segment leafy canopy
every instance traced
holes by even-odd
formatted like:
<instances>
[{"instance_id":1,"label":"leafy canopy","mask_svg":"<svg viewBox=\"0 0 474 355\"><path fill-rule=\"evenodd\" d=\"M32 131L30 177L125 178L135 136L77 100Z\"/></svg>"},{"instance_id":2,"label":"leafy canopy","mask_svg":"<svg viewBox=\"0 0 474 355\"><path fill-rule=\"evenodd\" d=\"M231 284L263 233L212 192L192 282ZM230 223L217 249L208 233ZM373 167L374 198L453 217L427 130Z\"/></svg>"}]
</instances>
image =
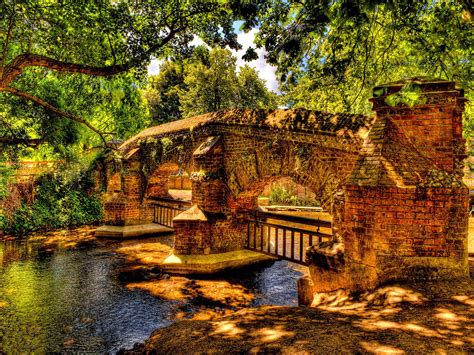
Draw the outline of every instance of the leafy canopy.
<instances>
[{"instance_id":1,"label":"leafy canopy","mask_svg":"<svg viewBox=\"0 0 474 355\"><path fill-rule=\"evenodd\" d=\"M186 58L176 58L171 61L167 61L162 64L158 75L151 77L149 86L145 92L145 96L150 106L153 122L157 124L174 120L229 108L273 108L277 107L276 95L267 89L264 80L260 79L255 69L247 65L242 66L237 72L236 59L229 50L216 47L209 51L206 47L202 46L196 48L192 55Z\"/></svg>"},{"instance_id":2,"label":"leafy canopy","mask_svg":"<svg viewBox=\"0 0 474 355\"><path fill-rule=\"evenodd\" d=\"M372 95L371 90L375 85L415 76L425 76L458 81L465 90L468 98L472 97L473 12L469 1L449 0L423 0L419 1L403 0L366 0L358 1L336 0L302 0L243 0L234 2L235 11L244 19L243 29L259 28L257 44L268 52L267 61L277 66L282 85L281 89L287 93L287 104L322 110L367 113L371 110L367 99ZM472 117L472 105L467 110L467 117Z\"/></svg>"},{"instance_id":3,"label":"leafy canopy","mask_svg":"<svg viewBox=\"0 0 474 355\"><path fill-rule=\"evenodd\" d=\"M171 0L162 1L134 0L98 0L3 0L0 5L0 135L4 148L20 144L35 146L41 142L68 144L82 139L81 126L99 134L104 141L113 136L125 137L145 124L146 115L139 115L139 124L133 124L132 116L142 107L137 90L143 81L146 66L152 56L157 57L169 56L173 53L188 53L192 48L189 44L196 34L209 44L239 48L232 26L232 14L225 1ZM103 79L132 70L133 77L125 74L112 79Z\"/></svg>"}]
</instances>

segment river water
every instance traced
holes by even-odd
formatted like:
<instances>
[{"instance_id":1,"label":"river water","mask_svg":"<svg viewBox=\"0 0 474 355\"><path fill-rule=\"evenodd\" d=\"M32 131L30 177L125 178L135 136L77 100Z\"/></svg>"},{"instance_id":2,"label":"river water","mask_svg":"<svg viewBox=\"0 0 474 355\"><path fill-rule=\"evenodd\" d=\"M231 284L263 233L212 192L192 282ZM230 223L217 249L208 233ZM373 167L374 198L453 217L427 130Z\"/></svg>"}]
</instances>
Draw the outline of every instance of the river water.
<instances>
[{"instance_id":1,"label":"river water","mask_svg":"<svg viewBox=\"0 0 474 355\"><path fill-rule=\"evenodd\" d=\"M126 288L117 272L125 262L115 252L118 242L101 244L72 250L57 248L53 250L44 247L40 242L17 241L0 241L0 353L37 353L66 351L77 352L104 352L113 353L122 348L131 348L134 343L146 340L154 329L167 326L175 321L178 310L183 309L183 302L191 313L198 310L203 305L194 305L192 300L172 300L155 297L143 290ZM302 274L301 267L280 260L272 264L234 272L227 276L226 280L244 287L254 296L250 306L266 305L297 305L296 281Z\"/></svg>"}]
</instances>

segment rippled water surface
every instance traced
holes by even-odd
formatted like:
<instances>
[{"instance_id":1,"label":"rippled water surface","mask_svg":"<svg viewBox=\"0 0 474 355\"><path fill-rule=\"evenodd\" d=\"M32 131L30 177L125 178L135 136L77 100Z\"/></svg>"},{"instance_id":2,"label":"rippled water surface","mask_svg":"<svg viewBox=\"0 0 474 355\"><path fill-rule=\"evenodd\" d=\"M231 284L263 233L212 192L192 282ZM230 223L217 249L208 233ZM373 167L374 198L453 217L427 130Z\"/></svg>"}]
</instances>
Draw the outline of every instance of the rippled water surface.
<instances>
[{"instance_id":1,"label":"rippled water surface","mask_svg":"<svg viewBox=\"0 0 474 355\"><path fill-rule=\"evenodd\" d=\"M124 262L114 253L117 243L76 250L48 250L38 243L23 241L0 241L0 351L5 353L75 351L114 352L121 348L131 348L135 342L143 342L153 330L166 326L175 321L175 316L179 307L188 302L188 308L193 309L192 301L173 301L154 297L144 291L127 289L120 281L117 272ZM225 278L246 287L255 297L251 306L266 304L297 305L296 281L301 275L301 268L292 266L286 262L279 261L267 266L233 272Z\"/></svg>"}]
</instances>

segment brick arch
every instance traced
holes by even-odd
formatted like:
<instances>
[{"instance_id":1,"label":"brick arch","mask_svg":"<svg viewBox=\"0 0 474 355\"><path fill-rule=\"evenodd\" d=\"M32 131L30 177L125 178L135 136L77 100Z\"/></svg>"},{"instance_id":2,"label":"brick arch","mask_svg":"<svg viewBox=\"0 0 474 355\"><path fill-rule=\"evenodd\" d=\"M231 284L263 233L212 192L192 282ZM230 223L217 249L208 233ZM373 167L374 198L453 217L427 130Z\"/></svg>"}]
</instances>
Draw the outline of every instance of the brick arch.
<instances>
[{"instance_id":1,"label":"brick arch","mask_svg":"<svg viewBox=\"0 0 474 355\"><path fill-rule=\"evenodd\" d=\"M284 175L266 176L248 185L244 191L235 196L230 195L228 198L231 209L236 210L254 210L258 208L258 198L262 193L264 191L265 187L283 178L289 178L295 183L308 189L317 196L317 198L321 200L321 205L327 212L332 213L332 205L333 197L340 192L340 186L330 186L326 189L323 188L318 190L315 186L308 185L306 180L301 175L295 174Z\"/></svg>"},{"instance_id":2,"label":"brick arch","mask_svg":"<svg viewBox=\"0 0 474 355\"><path fill-rule=\"evenodd\" d=\"M253 209L257 207L257 198L267 184L284 177L289 177L295 182L310 189L321 201L323 208L330 211L334 196L344 185L350 173L354 167L357 155L350 152L338 152L324 147L308 144L300 144L283 140L277 142L277 146L264 140L258 141L253 140L253 144L247 144L240 151L234 150L224 153L224 158L226 170L226 182L228 186L228 199L231 209Z\"/></svg>"}]
</instances>

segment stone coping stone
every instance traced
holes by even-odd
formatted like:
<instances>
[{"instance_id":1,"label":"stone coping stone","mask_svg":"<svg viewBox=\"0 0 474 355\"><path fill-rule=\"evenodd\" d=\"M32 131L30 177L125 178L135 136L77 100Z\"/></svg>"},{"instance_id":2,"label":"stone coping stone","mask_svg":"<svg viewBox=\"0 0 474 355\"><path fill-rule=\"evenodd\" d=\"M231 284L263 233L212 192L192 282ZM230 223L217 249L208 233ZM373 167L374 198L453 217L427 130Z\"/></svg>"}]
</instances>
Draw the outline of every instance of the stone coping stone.
<instances>
[{"instance_id":1,"label":"stone coping stone","mask_svg":"<svg viewBox=\"0 0 474 355\"><path fill-rule=\"evenodd\" d=\"M173 233L173 229L165 226L153 223L149 223L149 224L122 226L103 225L103 226L97 228L95 232L95 236L99 238L110 238L114 239L130 238L148 236L160 234L164 234Z\"/></svg>"},{"instance_id":2,"label":"stone coping stone","mask_svg":"<svg viewBox=\"0 0 474 355\"><path fill-rule=\"evenodd\" d=\"M204 222L208 221L208 219L206 215L198 206L199 205L194 204L194 205L185 211L184 211L175 217L174 216L173 221L197 221Z\"/></svg>"},{"instance_id":3,"label":"stone coping stone","mask_svg":"<svg viewBox=\"0 0 474 355\"><path fill-rule=\"evenodd\" d=\"M172 254L165 259L161 266L162 271L167 273L183 275L196 274L213 274L244 267L254 264L262 262L274 261L278 260L277 258L267 255L249 250L239 250L230 252L204 255L178 255Z\"/></svg>"}]
</instances>

